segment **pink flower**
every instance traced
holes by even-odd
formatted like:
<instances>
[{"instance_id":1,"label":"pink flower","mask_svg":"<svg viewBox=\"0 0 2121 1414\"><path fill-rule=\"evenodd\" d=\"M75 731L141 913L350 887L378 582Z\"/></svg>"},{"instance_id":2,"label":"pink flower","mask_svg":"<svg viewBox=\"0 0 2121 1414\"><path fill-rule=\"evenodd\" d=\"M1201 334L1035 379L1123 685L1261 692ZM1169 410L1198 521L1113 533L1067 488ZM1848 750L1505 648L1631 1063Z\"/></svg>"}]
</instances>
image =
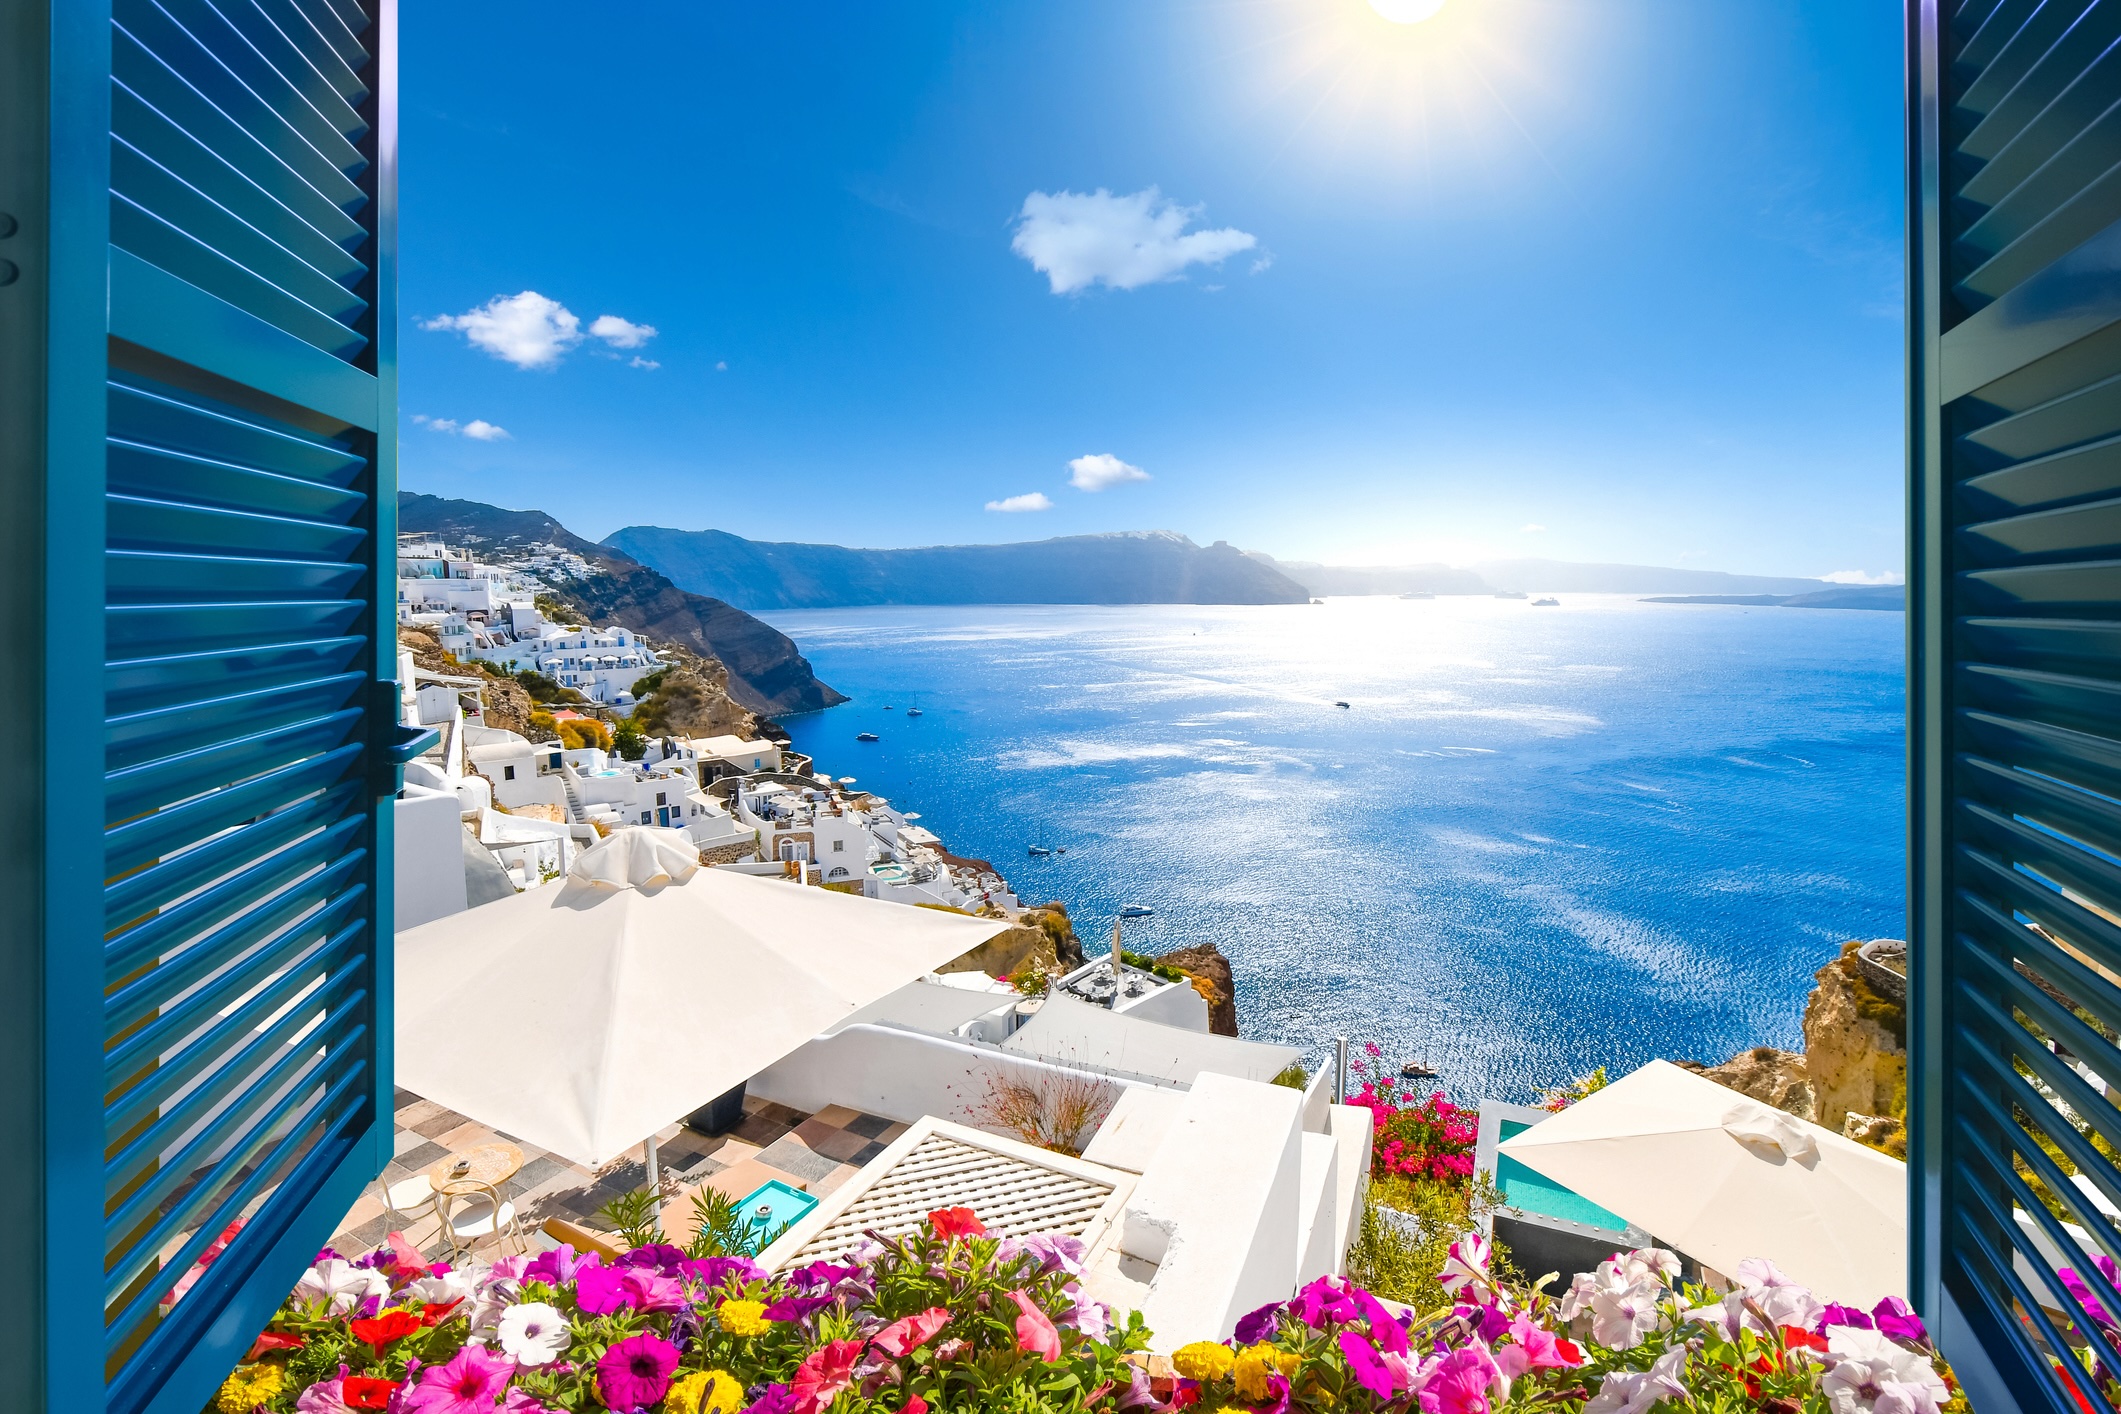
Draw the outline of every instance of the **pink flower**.
<instances>
[{"instance_id":1,"label":"pink flower","mask_svg":"<svg viewBox=\"0 0 2121 1414\"><path fill-rule=\"evenodd\" d=\"M477 1345L467 1345L448 1363L423 1369L418 1386L406 1392L400 1407L404 1414L490 1414L515 1368L514 1363Z\"/></svg>"},{"instance_id":2,"label":"pink flower","mask_svg":"<svg viewBox=\"0 0 2121 1414\"><path fill-rule=\"evenodd\" d=\"M597 1363L597 1381L603 1401L612 1410L631 1410L655 1404L666 1395L681 1354L674 1344L650 1332L643 1332L614 1343Z\"/></svg>"},{"instance_id":3,"label":"pink flower","mask_svg":"<svg viewBox=\"0 0 2121 1414\"><path fill-rule=\"evenodd\" d=\"M794 1414L821 1414L839 1394L851 1384L856 1363L862 1348L862 1341L845 1340L828 1343L815 1351L800 1364L793 1378Z\"/></svg>"},{"instance_id":4,"label":"pink flower","mask_svg":"<svg viewBox=\"0 0 2121 1414\"><path fill-rule=\"evenodd\" d=\"M1508 1329L1513 1342L1494 1351L1494 1358L1505 1377L1514 1380L1528 1371L1555 1368L1572 1368L1582 1363L1582 1353L1573 1343L1558 1339L1553 1333L1533 1323L1526 1312L1519 1311Z\"/></svg>"},{"instance_id":5,"label":"pink flower","mask_svg":"<svg viewBox=\"0 0 2121 1414\"><path fill-rule=\"evenodd\" d=\"M1356 1381L1379 1401L1389 1400L1398 1386L1394 1373L1370 1341L1353 1331L1342 1331L1338 1338L1338 1344Z\"/></svg>"},{"instance_id":6,"label":"pink flower","mask_svg":"<svg viewBox=\"0 0 2121 1414\"><path fill-rule=\"evenodd\" d=\"M1490 1390L1500 1382L1502 1372L1486 1348L1476 1343L1450 1352L1436 1362L1420 1392L1419 1399L1425 1414L1491 1414Z\"/></svg>"},{"instance_id":7,"label":"pink flower","mask_svg":"<svg viewBox=\"0 0 2121 1414\"><path fill-rule=\"evenodd\" d=\"M947 1308L934 1307L891 1323L874 1337L874 1344L895 1358L903 1358L919 1347L929 1342L952 1318Z\"/></svg>"},{"instance_id":8,"label":"pink flower","mask_svg":"<svg viewBox=\"0 0 2121 1414\"><path fill-rule=\"evenodd\" d=\"M1040 1355L1046 1362L1051 1363L1060 1359L1061 1349L1058 1333L1051 1320L1021 1290L1007 1293L1018 1307L1021 1314L1015 1324L1020 1350Z\"/></svg>"},{"instance_id":9,"label":"pink flower","mask_svg":"<svg viewBox=\"0 0 2121 1414\"><path fill-rule=\"evenodd\" d=\"M606 1315L634 1304L635 1296L624 1281L631 1269L598 1266L592 1267L583 1266L576 1272L575 1301L581 1312L587 1315Z\"/></svg>"}]
</instances>

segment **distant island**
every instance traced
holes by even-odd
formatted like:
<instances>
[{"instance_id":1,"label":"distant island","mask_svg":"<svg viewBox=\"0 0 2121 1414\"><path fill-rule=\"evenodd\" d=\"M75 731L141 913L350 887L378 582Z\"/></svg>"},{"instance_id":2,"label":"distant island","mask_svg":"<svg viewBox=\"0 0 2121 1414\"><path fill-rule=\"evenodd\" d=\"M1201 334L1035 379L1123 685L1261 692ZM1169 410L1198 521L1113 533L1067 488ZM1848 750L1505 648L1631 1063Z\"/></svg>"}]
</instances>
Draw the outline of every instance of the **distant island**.
<instances>
[{"instance_id":1,"label":"distant island","mask_svg":"<svg viewBox=\"0 0 2121 1414\"><path fill-rule=\"evenodd\" d=\"M1644 602L1683 604L1711 604L1834 609L1905 610L1905 588L1901 585L1836 585L1822 590L1791 595L1759 594L1713 594L1649 597Z\"/></svg>"},{"instance_id":2,"label":"distant island","mask_svg":"<svg viewBox=\"0 0 2121 1414\"><path fill-rule=\"evenodd\" d=\"M660 572L681 588L750 610L875 605L980 604L1303 604L1312 596L1304 585L1221 541L1202 548L1181 533L1154 531L1072 536L1029 542L878 550L814 544L752 541L724 532L631 526L607 536L602 545Z\"/></svg>"}]
</instances>

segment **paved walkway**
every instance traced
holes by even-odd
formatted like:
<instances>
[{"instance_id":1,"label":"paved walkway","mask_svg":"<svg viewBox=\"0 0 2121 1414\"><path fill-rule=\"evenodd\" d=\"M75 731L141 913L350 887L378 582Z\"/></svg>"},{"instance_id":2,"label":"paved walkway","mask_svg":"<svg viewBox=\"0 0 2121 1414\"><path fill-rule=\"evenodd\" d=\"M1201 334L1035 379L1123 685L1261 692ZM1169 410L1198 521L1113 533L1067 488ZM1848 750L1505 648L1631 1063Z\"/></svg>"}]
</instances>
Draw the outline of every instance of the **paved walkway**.
<instances>
[{"instance_id":1,"label":"paved walkway","mask_svg":"<svg viewBox=\"0 0 2121 1414\"><path fill-rule=\"evenodd\" d=\"M811 1115L774 1103L746 1097L744 1121L725 1135L706 1136L673 1124L658 1134L658 1157L666 1191L675 1183L707 1183L736 1199L775 1179L820 1196L833 1191L908 1127L836 1105ZM519 1145L525 1164L502 1194L515 1202L526 1241L548 1217L597 1228L606 1226L594 1215L607 1201L645 1184L644 1154L640 1147L594 1171L480 1124L401 1088L395 1095L395 1156L380 1182L393 1185L450 1155L501 1139ZM330 1246L350 1258L378 1246L395 1226L429 1258L447 1254L438 1219L428 1203L395 1220L385 1209L379 1185L372 1185L344 1218ZM475 1247L473 1255L489 1259L509 1249L491 1238Z\"/></svg>"}]
</instances>

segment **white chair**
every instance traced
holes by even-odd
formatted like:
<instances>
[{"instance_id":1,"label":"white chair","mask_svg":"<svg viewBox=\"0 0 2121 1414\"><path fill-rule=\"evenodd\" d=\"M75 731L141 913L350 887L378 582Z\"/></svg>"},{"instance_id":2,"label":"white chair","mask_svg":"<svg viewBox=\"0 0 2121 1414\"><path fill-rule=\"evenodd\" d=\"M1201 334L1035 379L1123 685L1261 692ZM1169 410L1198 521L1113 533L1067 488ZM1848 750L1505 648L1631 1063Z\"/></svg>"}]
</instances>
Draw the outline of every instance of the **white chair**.
<instances>
[{"instance_id":1,"label":"white chair","mask_svg":"<svg viewBox=\"0 0 2121 1414\"><path fill-rule=\"evenodd\" d=\"M512 1201L503 1200L494 1189L481 1188L441 1197L437 1205L441 1218L442 1235L450 1243L452 1263L471 1250L478 1241L504 1232L517 1251L524 1250L517 1222L517 1210Z\"/></svg>"},{"instance_id":2,"label":"white chair","mask_svg":"<svg viewBox=\"0 0 2121 1414\"><path fill-rule=\"evenodd\" d=\"M376 1186L383 1202L386 1216L391 1219L389 1231L404 1231L421 1217L438 1213L434 1191L427 1175L423 1171L394 1183L386 1184L379 1178Z\"/></svg>"}]
</instances>

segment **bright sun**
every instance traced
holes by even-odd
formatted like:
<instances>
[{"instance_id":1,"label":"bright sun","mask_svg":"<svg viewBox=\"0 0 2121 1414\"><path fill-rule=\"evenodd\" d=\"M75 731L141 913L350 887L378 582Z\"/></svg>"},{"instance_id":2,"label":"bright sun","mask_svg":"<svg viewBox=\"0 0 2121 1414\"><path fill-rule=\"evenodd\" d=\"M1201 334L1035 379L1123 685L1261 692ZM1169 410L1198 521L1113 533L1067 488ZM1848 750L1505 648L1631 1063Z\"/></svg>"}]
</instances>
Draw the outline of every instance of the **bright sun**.
<instances>
[{"instance_id":1,"label":"bright sun","mask_svg":"<svg viewBox=\"0 0 2121 1414\"><path fill-rule=\"evenodd\" d=\"M1370 5L1380 16L1393 23L1410 24L1426 20L1438 13L1443 7L1445 0L1369 0Z\"/></svg>"}]
</instances>

